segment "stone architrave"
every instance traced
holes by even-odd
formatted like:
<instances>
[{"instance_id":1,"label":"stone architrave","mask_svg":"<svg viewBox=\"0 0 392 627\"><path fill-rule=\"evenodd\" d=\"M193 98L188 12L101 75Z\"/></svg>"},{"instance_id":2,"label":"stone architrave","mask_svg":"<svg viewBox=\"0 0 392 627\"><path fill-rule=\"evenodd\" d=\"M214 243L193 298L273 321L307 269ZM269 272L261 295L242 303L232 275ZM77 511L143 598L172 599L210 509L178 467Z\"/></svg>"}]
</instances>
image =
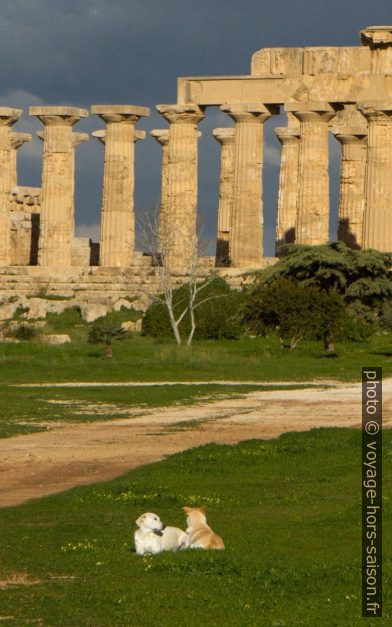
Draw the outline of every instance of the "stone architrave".
<instances>
[{"instance_id":1,"label":"stone architrave","mask_svg":"<svg viewBox=\"0 0 392 627\"><path fill-rule=\"evenodd\" d=\"M23 110L5 107L0 107L0 268L11 264L11 231L10 210L11 196L10 194L12 182L11 135L10 127L18 120Z\"/></svg>"},{"instance_id":2,"label":"stone architrave","mask_svg":"<svg viewBox=\"0 0 392 627\"><path fill-rule=\"evenodd\" d=\"M23 144L32 140L32 135L27 133L17 132L11 132L11 187L11 191L17 184L18 179L17 172L17 151Z\"/></svg>"},{"instance_id":3,"label":"stone architrave","mask_svg":"<svg viewBox=\"0 0 392 627\"><path fill-rule=\"evenodd\" d=\"M197 124L204 118L204 110L196 105L190 104L176 105L158 105L157 109L170 124L167 168L166 197L166 203L165 220L160 223L159 233L161 252L163 256L163 263L170 268L180 268L191 269L195 263L197 247L197 203L198 179L197 175L198 157L198 137Z\"/></svg>"},{"instance_id":4,"label":"stone architrave","mask_svg":"<svg viewBox=\"0 0 392 627\"><path fill-rule=\"evenodd\" d=\"M221 110L227 113L235 122L233 192L230 231L230 263L233 267L246 268L255 268L262 266L263 208L262 178L263 158L263 126L265 121L278 111L277 107L270 105L266 107L262 104L244 103L245 104L227 105L221 106Z\"/></svg>"},{"instance_id":5,"label":"stone architrave","mask_svg":"<svg viewBox=\"0 0 392 627\"><path fill-rule=\"evenodd\" d=\"M334 108L328 103L304 102L306 103L290 103L286 105L286 111L292 112L300 122L299 171L299 186L295 244L319 245L329 242L329 211L330 207L329 194L329 158L328 135L328 123L335 114Z\"/></svg>"},{"instance_id":6,"label":"stone architrave","mask_svg":"<svg viewBox=\"0 0 392 627\"><path fill-rule=\"evenodd\" d=\"M392 252L392 153L391 149L392 143L392 101L388 102L369 102L358 105L358 107L368 120L368 137L367 162L365 180L365 206L363 226L362 245L363 249L372 249L383 251Z\"/></svg>"},{"instance_id":7,"label":"stone architrave","mask_svg":"<svg viewBox=\"0 0 392 627\"><path fill-rule=\"evenodd\" d=\"M279 251L286 244L295 243L295 232L297 217L298 195L299 140L300 138L300 131L299 124L294 124L293 116L289 114L289 127L277 127L275 130L277 137L282 147L281 153L277 215L276 244L276 254L279 255Z\"/></svg>"},{"instance_id":8,"label":"stone architrave","mask_svg":"<svg viewBox=\"0 0 392 627\"><path fill-rule=\"evenodd\" d=\"M62 106L34 106L29 109L30 115L37 116L44 125L44 145L42 183L42 192L38 265L43 266L71 266L71 247L74 230L73 218L74 214L74 158L73 154L74 140L72 128L80 119L88 116L87 110L74 107Z\"/></svg>"},{"instance_id":9,"label":"stone architrave","mask_svg":"<svg viewBox=\"0 0 392 627\"><path fill-rule=\"evenodd\" d=\"M151 115L148 108L129 105L95 105L90 108L92 113L98 115L106 122L106 136L98 139L103 140L105 146L101 227L100 265L107 267L128 267L132 264L135 239L134 194L134 164L135 124L141 117Z\"/></svg>"},{"instance_id":10,"label":"stone architrave","mask_svg":"<svg viewBox=\"0 0 392 627\"><path fill-rule=\"evenodd\" d=\"M212 131L213 136L221 146L220 173L219 198L217 228L216 266L219 267L228 265L230 258L230 231L231 211L233 188L234 160L234 128L217 128Z\"/></svg>"},{"instance_id":11,"label":"stone architrave","mask_svg":"<svg viewBox=\"0 0 392 627\"><path fill-rule=\"evenodd\" d=\"M343 242L351 248L362 248L362 236L364 209L365 204L364 199L367 146L367 130L362 128L338 127L332 127L332 132L341 145L340 188L338 223L338 240Z\"/></svg>"},{"instance_id":12,"label":"stone architrave","mask_svg":"<svg viewBox=\"0 0 392 627\"><path fill-rule=\"evenodd\" d=\"M168 173L169 151L169 129L154 129L149 134L162 146L161 176L161 195L159 215L159 221L157 237L157 245L160 253L165 246L164 236L167 231L166 223L165 222L167 214L167 185Z\"/></svg>"}]
</instances>

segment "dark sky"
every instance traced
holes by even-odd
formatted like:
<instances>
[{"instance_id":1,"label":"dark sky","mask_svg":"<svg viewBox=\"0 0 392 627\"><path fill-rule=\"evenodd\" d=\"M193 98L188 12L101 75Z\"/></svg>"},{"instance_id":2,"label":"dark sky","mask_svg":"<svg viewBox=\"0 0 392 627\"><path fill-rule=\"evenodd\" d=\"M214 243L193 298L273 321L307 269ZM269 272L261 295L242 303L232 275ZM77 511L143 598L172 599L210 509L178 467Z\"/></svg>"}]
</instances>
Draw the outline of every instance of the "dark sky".
<instances>
[{"instance_id":1,"label":"dark sky","mask_svg":"<svg viewBox=\"0 0 392 627\"><path fill-rule=\"evenodd\" d=\"M176 102L176 80L178 76L207 75L240 75L249 73L251 55L260 48L288 46L359 45L358 32L367 25L392 24L392 2L388 0L191 0L2 0L0 10L1 106L13 106L25 109L24 117L12 129L35 133L42 125L28 114L28 106L38 104L66 104L88 108L93 104L106 103L117 104L124 103L151 107L152 117L140 120L138 129L166 128L166 122L155 111L155 104ZM80 235L94 235L97 239L101 197L103 147L97 140L91 139L77 148L76 217ZM212 245L216 219L220 146L210 137L213 127L231 125L230 120L214 108L209 108L201 125L199 207L204 214ZM160 146L149 137L136 146L136 209L151 208L160 200ZM277 180L279 169L279 146L274 134L274 127L284 124L282 119L274 117L266 123L265 172L265 254L272 254ZM35 138L32 143L21 148L19 154L19 185L40 185L42 150L41 142ZM332 143L331 174L332 201L336 214L339 149ZM95 115L76 125L75 130L90 132L104 126Z\"/></svg>"}]
</instances>

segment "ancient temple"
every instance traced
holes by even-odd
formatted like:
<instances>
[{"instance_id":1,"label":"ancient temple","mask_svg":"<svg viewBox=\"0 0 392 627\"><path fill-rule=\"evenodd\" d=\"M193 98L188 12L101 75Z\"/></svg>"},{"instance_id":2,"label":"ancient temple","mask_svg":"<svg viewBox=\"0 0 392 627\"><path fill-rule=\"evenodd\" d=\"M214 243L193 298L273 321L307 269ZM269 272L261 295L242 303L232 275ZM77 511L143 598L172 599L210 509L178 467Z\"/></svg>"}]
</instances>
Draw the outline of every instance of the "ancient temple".
<instances>
[{"instance_id":1,"label":"ancient temple","mask_svg":"<svg viewBox=\"0 0 392 627\"><path fill-rule=\"evenodd\" d=\"M197 178L199 123L207 115L209 106L219 106L227 116L229 126L213 130L213 136L221 146L220 191L218 205L216 266L236 269L241 271L263 267L268 262L263 255L263 129L265 120L285 111L287 124L275 129L281 148L281 159L276 230L277 255L285 243L316 245L328 242L330 213L328 140L331 133L341 147L340 193L338 239L353 247L392 252L392 26L374 26L360 31L361 45L348 47L269 48L259 50L252 55L250 74L245 76L185 77L178 79L177 103L156 105L167 126L152 131L151 136L162 146L161 203L158 247L165 251L164 262L177 270L188 268L197 237L196 228L198 186ZM90 112L105 123L105 128L92 133L104 146L104 162L101 217L101 236L99 251L85 238L74 238L74 152L78 144L89 139L88 135L74 130L78 122L90 114L87 110L71 106L31 106L29 113L42 121L43 130L37 133L43 143L42 188L19 186L16 166L18 149L32 136L10 130L23 113L20 109L0 107L0 267L4 276L7 268L35 267L34 276L48 275L49 269L84 269L94 266L108 274L148 264L135 249L134 184L135 143L146 135L134 126L151 112L147 108L133 105L93 105Z\"/></svg>"}]
</instances>

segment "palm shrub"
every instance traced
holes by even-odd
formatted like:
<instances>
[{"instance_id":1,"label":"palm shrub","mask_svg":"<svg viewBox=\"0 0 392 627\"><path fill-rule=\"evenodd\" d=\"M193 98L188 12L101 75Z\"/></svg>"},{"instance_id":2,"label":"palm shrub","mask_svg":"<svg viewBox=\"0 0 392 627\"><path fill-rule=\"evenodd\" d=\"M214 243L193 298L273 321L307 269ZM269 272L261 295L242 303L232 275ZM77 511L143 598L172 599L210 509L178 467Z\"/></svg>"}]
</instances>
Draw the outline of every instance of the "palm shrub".
<instances>
[{"instance_id":1,"label":"palm shrub","mask_svg":"<svg viewBox=\"0 0 392 627\"><path fill-rule=\"evenodd\" d=\"M112 344L114 340L124 339L126 335L126 331L119 325L115 323L108 322L104 323L98 323L93 325L90 330L88 336L89 343L104 343L104 352L105 356L111 358L113 355L113 348Z\"/></svg>"}]
</instances>

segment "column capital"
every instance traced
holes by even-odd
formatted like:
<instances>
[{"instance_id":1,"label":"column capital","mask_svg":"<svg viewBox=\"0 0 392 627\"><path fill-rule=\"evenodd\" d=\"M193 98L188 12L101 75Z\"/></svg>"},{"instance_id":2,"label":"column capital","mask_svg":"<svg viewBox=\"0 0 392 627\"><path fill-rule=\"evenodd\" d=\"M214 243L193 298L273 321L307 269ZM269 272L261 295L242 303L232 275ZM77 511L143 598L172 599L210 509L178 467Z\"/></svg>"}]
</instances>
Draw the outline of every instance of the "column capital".
<instances>
[{"instance_id":1,"label":"column capital","mask_svg":"<svg viewBox=\"0 0 392 627\"><path fill-rule=\"evenodd\" d=\"M92 133L93 137L98 139L102 144L106 144L106 130L102 129L100 129L93 132ZM142 130L138 130L134 129L133 140L135 144L137 141L145 139L146 135L146 132Z\"/></svg>"},{"instance_id":2,"label":"column capital","mask_svg":"<svg viewBox=\"0 0 392 627\"><path fill-rule=\"evenodd\" d=\"M259 103L239 103L237 104L225 104L220 107L221 111L226 113L236 122L253 123L258 121L262 123L273 115L279 113L279 107L275 105L266 105Z\"/></svg>"},{"instance_id":3,"label":"column capital","mask_svg":"<svg viewBox=\"0 0 392 627\"><path fill-rule=\"evenodd\" d=\"M300 129L294 129L286 127L276 127L275 132L280 143L283 145L287 143L294 143L299 141L300 137Z\"/></svg>"},{"instance_id":4,"label":"column capital","mask_svg":"<svg viewBox=\"0 0 392 627\"><path fill-rule=\"evenodd\" d=\"M107 123L131 122L133 125L142 117L150 116L150 108L131 105L91 105L91 113L100 117Z\"/></svg>"},{"instance_id":5,"label":"column capital","mask_svg":"<svg viewBox=\"0 0 392 627\"><path fill-rule=\"evenodd\" d=\"M74 147L78 146L81 142L88 141L89 139L89 135L86 133L82 133L78 132L72 134L72 143L73 147Z\"/></svg>"},{"instance_id":6,"label":"column capital","mask_svg":"<svg viewBox=\"0 0 392 627\"><path fill-rule=\"evenodd\" d=\"M213 137L222 145L229 144L233 144L234 142L235 129L230 127L218 127L220 128L215 128L212 132Z\"/></svg>"},{"instance_id":7,"label":"column capital","mask_svg":"<svg viewBox=\"0 0 392 627\"><path fill-rule=\"evenodd\" d=\"M72 126L77 123L80 119L88 116L88 111L82 108L66 106L33 106L29 108L29 115L38 117L45 126Z\"/></svg>"},{"instance_id":8,"label":"column capital","mask_svg":"<svg viewBox=\"0 0 392 627\"><path fill-rule=\"evenodd\" d=\"M287 113L291 113L302 122L324 120L322 121L328 122L336 114L337 107L325 101L321 102L307 101L309 102L292 102L285 104L285 110Z\"/></svg>"},{"instance_id":9,"label":"column capital","mask_svg":"<svg viewBox=\"0 0 392 627\"><path fill-rule=\"evenodd\" d=\"M168 144L169 140L169 129L154 129L150 131L150 136L154 138L161 146L165 146Z\"/></svg>"},{"instance_id":10,"label":"column capital","mask_svg":"<svg viewBox=\"0 0 392 627\"><path fill-rule=\"evenodd\" d=\"M22 109L18 109L6 107L0 107L0 126L10 126L14 124L20 117L24 111Z\"/></svg>"},{"instance_id":11,"label":"column capital","mask_svg":"<svg viewBox=\"0 0 392 627\"><path fill-rule=\"evenodd\" d=\"M336 138L342 145L357 144L367 144L367 131L363 129L356 127L331 127L331 131Z\"/></svg>"},{"instance_id":12,"label":"column capital","mask_svg":"<svg viewBox=\"0 0 392 627\"><path fill-rule=\"evenodd\" d=\"M392 101L371 101L364 103L359 103L358 108L361 112L368 120L372 122L376 121L389 123L391 119L392 111Z\"/></svg>"},{"instance_id":13,"label":"column capital","mask_svg":"<svg viewBox=\"0 0 392 627\"><path fill-rule=\"evenodd\" d=\"M368 46L372 48L386 47L392 45L392 26L388 25L384 26L370 26L360 31L361 42L364 46Z\"/></svg>"},{"instance_id":14,"label":"column capital","mask_svg":"<svg viewBox=\"0 0 392 627\"><path fill-rule=\"evenodd\" d=\"M11 146L13 149L17 149L25 143L31 141L32 139L32 135L28 133L16 132L12 132L11 135Z\"/></svg>"},{"instance_id":15,"label":"column capital","mask_svg":"<svg viewBox=\"0 0 392 627\"><path fill-rule=\"evenodd\" d=\"M204 107L203 107L191 103L187 104L160 104L156 106L157 111L162 114L165 119L171 123L185 123L196 124L204 118Z\"/></svg>"}]
</instances>

